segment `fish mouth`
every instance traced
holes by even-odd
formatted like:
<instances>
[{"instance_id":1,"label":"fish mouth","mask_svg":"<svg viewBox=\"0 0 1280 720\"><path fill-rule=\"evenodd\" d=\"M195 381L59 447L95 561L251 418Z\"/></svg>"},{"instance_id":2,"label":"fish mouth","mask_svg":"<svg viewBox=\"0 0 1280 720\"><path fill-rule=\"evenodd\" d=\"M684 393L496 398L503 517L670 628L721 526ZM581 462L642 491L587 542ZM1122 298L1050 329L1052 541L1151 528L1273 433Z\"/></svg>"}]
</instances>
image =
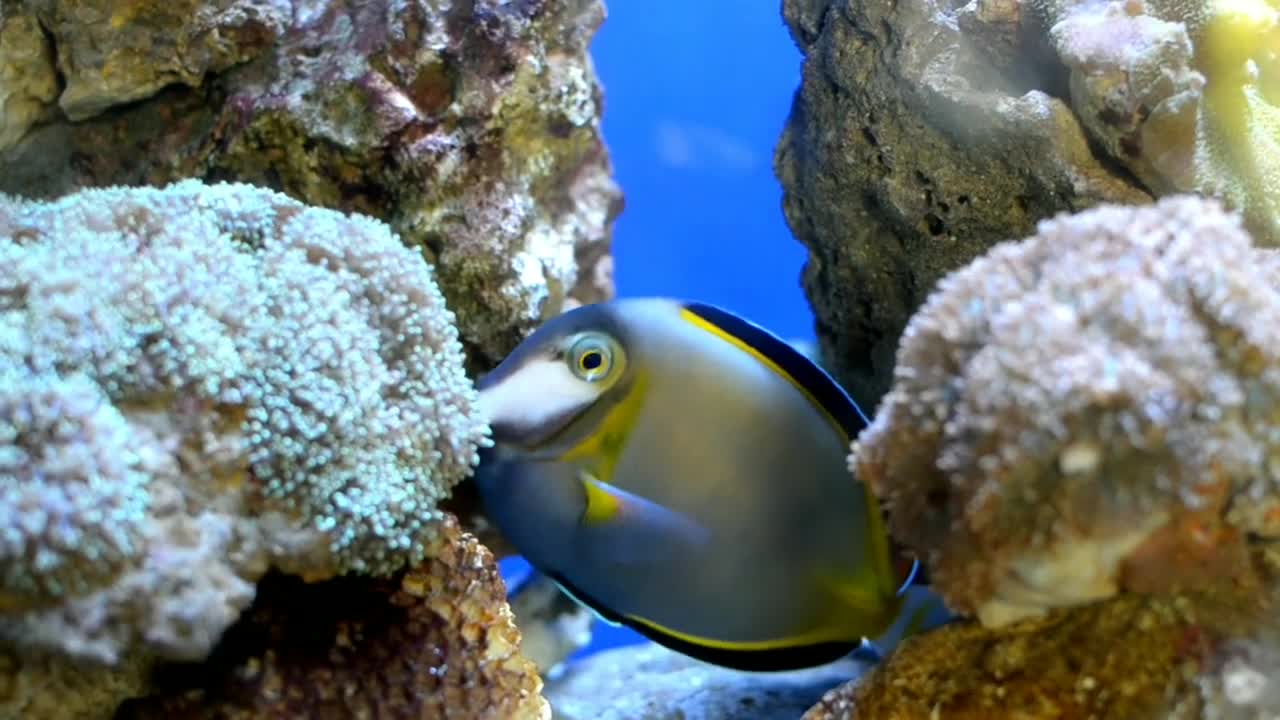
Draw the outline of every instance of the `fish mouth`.
<instances>
[{"instance_id":1,"label":"fish mouth","mask_svg":"<svg viewBox=\"0 0 1280 720\"><path fill-rule=\"evenodd\" d=\"M496 372L483 376L476 384L478 392L478 409L489 425L491 436L495 444L529 452L544 450L559 437L565 435L572 424L594 405L594 401L569 405L554 413L537 413L519 412L509 408L502 379Z\"/></svg>"},{"instance_id":2,"label":"fish mouth","mask_svg":"<svg viewBox=\"0 0 1280 720\"><path fill-rule=\"evenodd\" d=\"M511 420L497 420L490 423L491 434L494 442L500 445L515 447L528 451L533 451L548 445L556 438L562 435L573 422L584 413L589 405L563 411L534 425L526 424Z\"/></svg>"}]
</instances>

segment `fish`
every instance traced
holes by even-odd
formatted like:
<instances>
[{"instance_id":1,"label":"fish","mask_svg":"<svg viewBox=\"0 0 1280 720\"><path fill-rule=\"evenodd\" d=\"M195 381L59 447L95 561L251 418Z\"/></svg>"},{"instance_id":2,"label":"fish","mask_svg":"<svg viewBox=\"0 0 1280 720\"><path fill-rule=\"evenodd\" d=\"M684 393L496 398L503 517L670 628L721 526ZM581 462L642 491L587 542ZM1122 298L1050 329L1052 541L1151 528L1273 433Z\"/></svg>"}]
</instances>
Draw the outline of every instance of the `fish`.
<instances>
[{"instance_id":1,"label":"fish","mask_svg":"<svg viewBox=\"0 0 1280 720\"><path fill-rule=\"evenodd\" d=\"M897 549L889 539L878 500L847 468L851 442L869 421L848 394L818 365L766 329L718 306L693 301L658 297L621 299L575 308L541 325L477 383L480 409L491 426L492 444L483 450L474 478L486 515L529 563L606 622L629 627L660 645L709 663L740 670L777 671L822 665L848 655L894 628L903 636L904 593L920 576L920 562Z\"/></svg>"}]
</instances>

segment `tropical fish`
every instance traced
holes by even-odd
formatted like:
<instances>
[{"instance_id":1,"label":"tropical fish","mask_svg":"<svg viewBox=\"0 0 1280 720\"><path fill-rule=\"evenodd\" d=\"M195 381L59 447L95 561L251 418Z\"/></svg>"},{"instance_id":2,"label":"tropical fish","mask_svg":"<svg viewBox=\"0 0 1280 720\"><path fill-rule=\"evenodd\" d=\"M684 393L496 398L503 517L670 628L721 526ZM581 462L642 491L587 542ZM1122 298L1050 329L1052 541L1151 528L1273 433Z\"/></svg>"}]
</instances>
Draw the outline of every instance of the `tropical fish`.
<instances>
[{"instance_id":1,"label":"tropical fish","mask_svg":"<svg viewBox=\"0 0 1280 720\"><path fill-rule=\"evenodd\" d=\"M704 661L745 670L783 670L822 664L846 655L890 629L903 613L903 594L920 566L910 557L896 563L876 497L850 475L847 463L851 440L868 422L857 406L826 372L784 341L751 322L711 305L660 298L620 300L573 309L544 324L478 383L481 407L490 421L495 445L485 450L475 479L488 516L529 562L606 621L627 625L655 642Z\"/></svg>"}]
</instances>

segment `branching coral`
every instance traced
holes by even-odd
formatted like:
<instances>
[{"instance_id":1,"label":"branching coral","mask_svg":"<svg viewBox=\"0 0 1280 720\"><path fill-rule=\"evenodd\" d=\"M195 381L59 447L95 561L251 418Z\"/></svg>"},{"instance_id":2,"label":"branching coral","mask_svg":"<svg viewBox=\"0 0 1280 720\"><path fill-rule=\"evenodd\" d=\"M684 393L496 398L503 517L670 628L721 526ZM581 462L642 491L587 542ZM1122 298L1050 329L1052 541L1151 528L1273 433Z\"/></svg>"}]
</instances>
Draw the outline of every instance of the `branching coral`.
<instances>
[{"instance_id":1,"label":"branching coral","mask_svg":"<svg viewBox=\"0 0 1280 720\"><path fill-rule=\"evenodd\" d=\"M1237 216L1225 212L1217 201L1178 196L1144 207L1109 206L1041 223L1037 236L1003 245L944 279L904 332L891 391L856 445L852 461L858 474L888 503L891 533L924 556L940 592L951 606L995 627L1055 606L1077 605L1111 595L1121 588L1162 593L1189 588L1247 594L1258 582L1245 537L1277 537L1277 513L1248 511L1276 506L1280 448L1280 275L1274 251L1254 249Z\"/></svg>"},{"instance_id":2,"label":"branching coral","mask_svg":"<svg viewBox=\"0 0 1280 720\"><path fill-rule=\"evenodd\" d=\"M1102 3L1079 0L1032 0L1049 29L1055 49L1070 71L1072 105L1089 132L1158 194L1196 191L1220 197L1242 211L1261 243L1280 244L1280 0L1114 0Z\"/></svg>"},{"instance_id":3,"label":"branching coral","mask_svg":"<svg viewBox=\"0 0 1280 720\"><path fill-rule=\"evenodd\" d=\"M487 430L471 411L475 393L464 373L462 347L429 265L377 221L314 208L248 185L211 185L188 180L165 189L87 190L47 204L0 197L0 594L8 612L0 637L111 661L135 641L164 657L199 658L253 598L253 582L271 566L317 578L348 570L386 574L425 557L439 513L434 506L469 471Z\"/></svg>"}]
</instances>

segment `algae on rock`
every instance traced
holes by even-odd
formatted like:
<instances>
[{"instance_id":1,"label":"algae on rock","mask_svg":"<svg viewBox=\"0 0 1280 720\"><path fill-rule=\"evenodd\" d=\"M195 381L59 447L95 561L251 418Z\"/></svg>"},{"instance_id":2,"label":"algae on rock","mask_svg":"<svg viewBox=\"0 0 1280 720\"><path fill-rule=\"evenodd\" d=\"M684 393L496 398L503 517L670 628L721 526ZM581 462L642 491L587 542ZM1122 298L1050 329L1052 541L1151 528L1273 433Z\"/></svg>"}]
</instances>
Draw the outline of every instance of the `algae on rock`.
<instances>
[{"instance_id":1,"label":"algae on rock","mask_svg":"<svg viewBox=\"0 0 1280 720\"><path fill-rule=\"evenodd\" d=\"M588 303L613 295L608 265L611 224L622 203L598 126L602 97L586 47L605 13L599 1L550 0L437 3L426 0L223 0L158 3L153 0L2 0L0 15L0 191L45 198L88 186L159 184L190 177L248 182L278 190L310 205L359 212L387 221L405 242L428 253L475 368L494 364L532 328L561 311L568 297Z\"/></svg>"},{"instance_id":2,"label":"algae on rock","mask_svg":"<svg viewBox=\"0 0 1280 720\"><path fill-rule=\"evenodd\" d=\"M840 0L784 0L784 16L805 57L802 81L774 161L785 190L784 211L794 235L810 249L803 282L815 311L818 338L837 375L864 406L874 407L889 385L894 350L904 325L939 279L1001 241L1029 235L1039 219L1108 202L1143 204L1164 194L1195 189L1215 194L1243 212L1260 245L1277 244L1279 177L1275 157L1280 135L1275 119L1280 73L1274 0L1117 0L1111 3L1064 0L845 2ZM1263 9L1244 18L1229 11L1246 6Z\"/></svg>"},{"instance_id":3,"label":"algae on rock","mask_svg":"<svg viewBox=\"0 0 1280 720\"><path fill-rule=\"evenodd\" d=\"M521 637L505 600L505 587L493 555L450 516L445 518L427 550L428 560L387 578L347 577L312 583L279 575L265 577L257 601L229 631L206 663L167 669L153 694L123 704L115 720L165 720L172 718L264 719L378 717L426 720L550 720L551 714L535 664L521 655Z\"/></svg>"}]
</instances>

